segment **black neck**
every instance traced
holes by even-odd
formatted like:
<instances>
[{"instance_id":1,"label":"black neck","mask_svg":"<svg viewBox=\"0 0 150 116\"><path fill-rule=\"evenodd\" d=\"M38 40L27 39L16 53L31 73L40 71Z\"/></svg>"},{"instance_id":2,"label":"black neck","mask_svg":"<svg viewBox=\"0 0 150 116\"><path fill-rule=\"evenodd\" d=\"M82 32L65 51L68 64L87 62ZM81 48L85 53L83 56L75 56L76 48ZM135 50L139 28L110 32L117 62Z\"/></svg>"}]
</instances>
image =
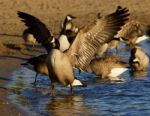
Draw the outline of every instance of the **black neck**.
<instances>
[{"instance_id":1,"label":"black neck","mask_svg":"<svg viewBox=\"0 0 150 116\"><path fill-rule=\"evenodd\" d=\"M58 40L59 39L55 39L55 47L53 48L58 49L60 49L60 44Z\"/></svg>"}]
</instances>

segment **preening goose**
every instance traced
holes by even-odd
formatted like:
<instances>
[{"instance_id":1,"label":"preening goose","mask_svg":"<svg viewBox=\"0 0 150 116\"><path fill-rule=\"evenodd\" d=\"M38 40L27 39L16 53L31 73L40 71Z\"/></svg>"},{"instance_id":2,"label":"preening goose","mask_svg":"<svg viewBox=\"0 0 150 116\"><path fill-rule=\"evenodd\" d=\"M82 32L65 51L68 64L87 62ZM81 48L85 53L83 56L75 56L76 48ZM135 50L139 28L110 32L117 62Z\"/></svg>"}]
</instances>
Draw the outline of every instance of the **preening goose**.
<instances>
[{"instance_id":1,"label":"preening goose","mask_svg":"<svg viewBox=\"0 0 150 116\"><path fill-rule=\"evenodd\" d=\"M128 70L128 64L124 62L120 61L119 62L120 57L115 55L110 55L112 56L108 56L101 58L96 58L92 60L88 68L87 67L87 72L93 73L100 77L100 78L105 80L116 81L120 80L122 79L117 76L119 76L123 73Z\"/></svg>"},{"instance_id":2,"label":"preening goose","mask_svg":"<svg viewBox=\"0 0 150 116\"><path fill-rule=\"evenodd\" d=\"M149 65L149 58L147 54L145 53L143 49L138 47L135 47L131 49L131 52L129 62L130 66L133 71L146 71Z\"/></svg>"},{"instance_id":3,"label":"preening goose","mask_svg":"<svg viewBox=\"0 0 150 116\"><path fill-rule=\"evenodd\" d=\"M56 42L58 43L57 39L53 42L49 32L45 25L36 18L26 13L20 12L18 12L19 17L23 19L22 21L25 22L26 26L28 26L31 31L37 40L37 42L42 43L42 44L46 49L48 53L47 64L50 80L51 78L51 86L52 90L54 90L56 81L57 82L59 82L64 85L70 85L71 90L72 92L72 87L74 86L74 82L73 67L77 67L81 70L86 70L95 54L95 53L100 46L107 42L109 42L125 23L128 19L129 13L128 14L128 9L124 8L118 9L115 12L100 19L98 19L92 24L88 26L87 26L80 30L71 46L67 51L63 53L58 49L55 48L58 46L53 46Z\"/></svg>"}]
</instances>

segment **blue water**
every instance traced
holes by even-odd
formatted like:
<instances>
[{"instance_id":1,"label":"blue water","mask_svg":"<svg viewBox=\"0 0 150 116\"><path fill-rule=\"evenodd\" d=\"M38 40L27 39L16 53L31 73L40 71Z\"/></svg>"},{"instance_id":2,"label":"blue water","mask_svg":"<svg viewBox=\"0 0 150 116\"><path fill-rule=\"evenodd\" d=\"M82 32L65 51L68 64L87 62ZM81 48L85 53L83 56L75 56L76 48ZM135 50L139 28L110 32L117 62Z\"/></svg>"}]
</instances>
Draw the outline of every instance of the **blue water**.
<instances>
[{"instance_id":1,"label":"blue water","mask_svg":"<svg viewBox=\"0 0 150 116\"><path fill-rule=\"evenodd\" d=\"M131 75L129 71L128 71L120 77L125 78L126 82L104 82L102 81L94 75L85 73L82 73L78 78L87 84L88 86L84 88L74 88L74 93L72 94L70 93L70 89L59 84L57 84L55 96L45 94L45 91L49 91L50 82L48 77L41 75L38 78L37 85L35 88L32 83L34 81L35 73L23 67L19 70L15 71L13 75L13 82L8 86L15 91L8 97L11 101L28 111L32 112L31 115L54 116L69 116L73 115L78 116L92 116L90 115L99 116L103 116L107 115L112 116L146 116L150 115L150 67L148 72L143 74ZM123 48L120 48L120 54L125 55L124 60L128 61L129 55L129 51L121 50ZM140 45L145 48L147 53L149 54L150 50L149 46L150 42L147 42ZM75 75L78 76L78 72L79 71L75 70Z\"/></svg>"}]
</instances>

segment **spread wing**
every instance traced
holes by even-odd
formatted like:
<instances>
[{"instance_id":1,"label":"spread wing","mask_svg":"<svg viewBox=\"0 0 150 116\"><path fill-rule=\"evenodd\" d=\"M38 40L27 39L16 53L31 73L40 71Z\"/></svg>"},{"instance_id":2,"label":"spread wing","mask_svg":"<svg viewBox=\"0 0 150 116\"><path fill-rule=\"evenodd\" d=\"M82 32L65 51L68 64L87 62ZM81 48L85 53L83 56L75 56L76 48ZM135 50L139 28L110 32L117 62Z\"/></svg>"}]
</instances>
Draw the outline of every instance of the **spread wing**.
<instances>
[{"instance_id":1,"label":"spread wing","mask_svg":"<svg viewBox=\"0 0 150 116\"><path fill-rule=\"evenodd\" d=\"M22 20L20 21L23 21L28 28L29 32L33 34L36 39L38 43L42 43L43 45L46 49L48 52L49 47L48 49L49 46L47 45L50 43L47 43L52 41L52 35L44 23L43 23L37 18L31 15L24 12L22 12L18 11L18 15Z\"/></svg>"},{"instance_id":2,"label":"spread wing","mask_svg":"<svg viewBox=\"0 0 150 116\"><path fill-rule=\"evenodd\" d=\"M91 25L87 27L83 28L85 29L80 30L75 39L75 40L70 48L67 52L69 57L72 59L74 59L75 63L73 63L73 65L82 70L85 70L88 66L92 59L98 48L104 44L105 42L109 42L117 33L120 29L122 25L123 26L128 19L129 13L128 14L128 9L124 8L122 8L119 6L115 12L111 14L106 16L106 17L99 19Z\"/></svg>"}]
</instances>

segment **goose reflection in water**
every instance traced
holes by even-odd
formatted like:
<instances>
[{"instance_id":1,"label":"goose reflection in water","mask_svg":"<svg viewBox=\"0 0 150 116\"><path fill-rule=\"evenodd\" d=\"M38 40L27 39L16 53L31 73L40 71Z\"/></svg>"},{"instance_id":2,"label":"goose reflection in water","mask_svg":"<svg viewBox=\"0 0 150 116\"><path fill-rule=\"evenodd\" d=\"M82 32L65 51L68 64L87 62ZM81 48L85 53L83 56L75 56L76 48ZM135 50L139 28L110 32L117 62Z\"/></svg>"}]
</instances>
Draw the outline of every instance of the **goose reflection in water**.
<instances>
[{"instance_id":1,"label":"goose reflection in water","mask_svg":"<svg viewBox=\"0 0 150 116\"><path fill-rule=\"evenodd\" d=\"M48 111L50 115L57 116L64 116L79 115L83 115L87 116L91 113L93 113L90 110L91 108L88 104L84 103L84 95L66 95L66 96L58 98L54 98L50 100L47 106L47 111Z\"/></svg>"}]
</instances>

